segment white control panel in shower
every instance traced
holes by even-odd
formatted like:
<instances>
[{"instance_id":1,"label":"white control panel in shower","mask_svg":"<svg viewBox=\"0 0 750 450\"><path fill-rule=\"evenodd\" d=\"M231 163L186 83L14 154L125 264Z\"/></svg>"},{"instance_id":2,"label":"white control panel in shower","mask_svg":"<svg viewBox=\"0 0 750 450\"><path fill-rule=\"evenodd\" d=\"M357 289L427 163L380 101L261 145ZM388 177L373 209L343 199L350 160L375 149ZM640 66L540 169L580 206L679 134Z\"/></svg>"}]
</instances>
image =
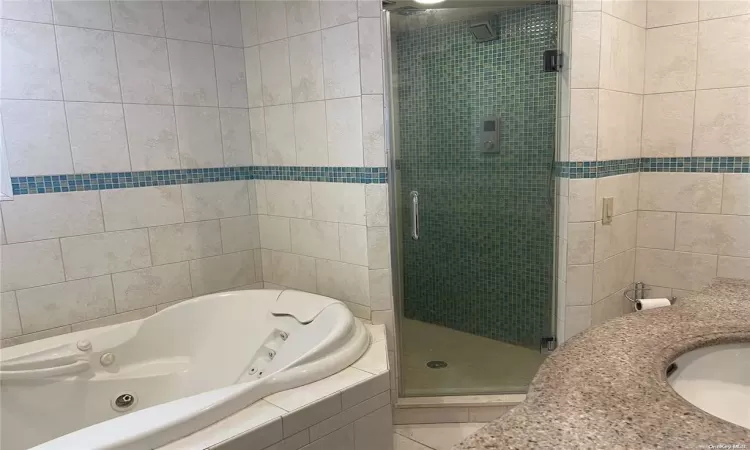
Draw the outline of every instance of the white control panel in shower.
<instances>
[{"instance_id":1,"label":"white control panel in shower","mask_svg":"<svg viewBox=\"0 0 750 450\"><path fill-rule=\"evenodd\" d=\"M480 133L480 150L484 153L496 153L500 151L500 116L496 117L486 117L482 118Z\"/></svg>"}]
</instances>

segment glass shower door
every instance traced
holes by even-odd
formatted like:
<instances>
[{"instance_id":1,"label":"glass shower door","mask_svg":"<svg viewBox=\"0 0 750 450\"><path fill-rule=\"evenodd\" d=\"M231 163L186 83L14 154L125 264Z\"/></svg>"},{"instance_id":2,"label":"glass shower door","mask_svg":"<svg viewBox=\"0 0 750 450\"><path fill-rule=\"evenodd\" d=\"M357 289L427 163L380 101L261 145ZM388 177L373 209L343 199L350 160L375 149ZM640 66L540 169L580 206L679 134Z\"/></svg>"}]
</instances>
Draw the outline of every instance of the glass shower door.
<instances>
[{"instance_id":1,"label":"glass shower door","mask_svg":"<svg viewBox=\"0 0 750 450\"><path fill-rule=\"evenodd\" d=\"M399 293L402 315L399 321L401 395L414 396L524 392L544 357L540 352L540 340L553 335L554 198L553 173L555 134L556 73L543 71L543 52L557 47L557 6L545 3L508 9L504 6L390 13L391 81L391 118L396 171L397 221L401 288ZM473 33L473 26L484 22L496 39L484 40Z\"/></svg>"}]
</instances>

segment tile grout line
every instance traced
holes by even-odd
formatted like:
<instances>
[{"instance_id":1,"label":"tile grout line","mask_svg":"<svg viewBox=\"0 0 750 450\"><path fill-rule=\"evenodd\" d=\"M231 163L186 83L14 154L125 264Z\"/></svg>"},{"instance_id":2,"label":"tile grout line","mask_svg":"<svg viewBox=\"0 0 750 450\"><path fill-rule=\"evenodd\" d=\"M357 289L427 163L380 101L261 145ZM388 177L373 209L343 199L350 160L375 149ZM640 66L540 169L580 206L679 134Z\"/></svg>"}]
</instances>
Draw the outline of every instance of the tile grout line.
<instances>
[{"instance_id":1,"label":"tile grout line","mask_svg":"<svg viewBox=\"0 0 750 450\"><path fill-rule=\"evenodd\" d=\"M66 283L125 273L135 272L148 269L176 265L193 261L222 257L228 255L236 255L241 253L252 252L253 249L235 251L224 253L223 248L221 253L199 257L195 257L183 260L166 262L167 263L154 264L145 267L129 268L126 270L121 270L85 277L68 279L63 269L64 280L55 282L32 286L13 289L5 292L15 292L33 289ZM44 239L41 241L57 240L61 250L61 260L62 258L61 240L69 238L91 236L97 234L105 234L103 233L93 233L93 234L70 236L65 236L56 238ZM121 231L136 231L150 228L145 227ZM217 221L220 219L213 219L204 222ZM40 242L38 241L27 241L23 243ZM276 252L287 253L282 251L272 250ZM109 232L112 233L118 233L119 231ZM174 225L182 225L180 224L171 224ZM299 256L306 256L304 255L296 255Z\"/></svg>"},{"instance_id":2,"label":"tile grout line","mask_svg":"<svg viewBox=\"0 0 750 450\"><path fill-rule=\"evenodd\" d=\"M215 106L207 106L184 104L162 103L148 103L132 101L127 102L101 101L79 100L75 100L65 99L64 102L68 103L86 103L109 104L124 104L131 105L154 106L180 106L202 108L212 108ZM3 100L15 101L42 102L63 102L63 100L59 99L26 98L0 97ZM222 108L241 110L252 109L254 108L248 108L232 106L222 106ZM151 37L155 39L165 39L151 36L144 36L147 37ZM301 103L310 103L308 102L298 102ZM686 93L691 91L682 91Z\"/></svg>"},{"instance_id":3,"label":"tile grout line","mask_svg":"<svg viewBox=\"0 0 750 450\"><path fill-rule=\"evenodd\" d=\"M324 64L323 35L322 29L318 31L316 31L321 50L320 53L320 67L322 79L322 98L324 117L326 124L325 128L326 140L326 150L325 154L326 158L326 164L330 164L330 157L328 129L328 100L326 97L326 92L325 71ZM320 23L320 14L318 14L319 20Z\"/></svg>"},{"instance_id":4,"label":"tile grout line","mask_svg":"<svg viewBox=\"0 0 750 450\"><path fill-rule=\"evenodd\" d=\"M736 14L725 16L705 18L701 18L699 17L694 20L689 20L666 24L662 25L648 26L648 22L646 25L646 29L655 29L672 27L676 26L692 24L696 24L701 22L721 20L722 19L727 19L749 15L750 13L744 13L742 14Z\"/></svg>"},{"instance_id":5,"label":"tile grout line","mask_svg":"<svg viewBox=\"0 0 750 450\"><path fill-rule=\"evenodd\" d=\"M108 29L104 28L87 27L74 25L61 24L53 22L44 22L25 20L13 18L8 18L0 17L0 20L5 20L14 22L56 26L86 30L106 32L126 34L157 38L162 38L170 40L183 41L187 42L214 45L213 37L211 41L203 41L180 38L171 37L167 35L165 26L165 35L159 35L131 32L133 31L123 31L114 29L114 23L112 28ZM218 45L235 48L244 48L233 45L217 44Z\"/></svg>"},{"instance_id":6,"label":"tile grout line","mask_svg":"<svg viewBox=\"0 0 750 450\"><path fill-rule=\"evenodd\" d=\"M270 283L271 281L272 254L269 253L269 273L267 274L263 267L263 242L260 224L262 218L258 217L258 240L259 248L261 251L261 268L262 282L265 284L266 280L267 275ZM265 216L268 216L268 200L267 187L265 181L263 181L263 197ZM264 130L265 128L265 117L264 119ZM257 199L257 193L256 196Z\"/></svg>"},{"instance_id":7,"label":"tile grout line","mask_svg":"<svg viewBox=\"0 0 750 450\"><path fill-rule=\"evenodd\" d=\"M215 79L215 84L217 99L216 105L218 118L220 143L221 143L221 150L222 166L226 166L226 161L224 149L224 142L221 115L221 103L219 90L218 71L215 52L217 44L214 43L213 28L211 21L211 10L210 6L211 2L207 2L208 15L209 33L211 37L211 50L213 62L213 71ZM243 51L243 64L244 62L244 49Z\"/></svg>"},{"instance_id":8,"label":"tile grout line","mask_svg":"<svg viewBox=\"0 0 750 450\"><path fill-rule=\"evenodd\" d=\"M696 118L698 98L698 77L700 66L700 61L699 57L700 53L700 19L696 24L695 46L694 50L695 58L695 68L694 75L695 77L693 87L693 112L691 120L691 131L690 135L691 139L690 148L690 154L691 158L695 154L696 134ZM699 13L699 20L700 18L700 11Z\"/></svg>"},{"instance_id":9,"label":"tile grout line","mask_svg":"<svg viewBox=\"0 0 750 450\"><path fill-rule=\"evenodd\" d=\"M170 89L171 105L172 111L172 124L174 127L175 142L177 149L177 161L176 161L178 168L182 169L182 159L178 127L175 100L175 93L174 82L172 72L172 67L169 52L169 43L166 37L167 34L166 29L166 21L163 1L160 1L160 5L162 13L162 26L164 27L165 51L167 58L167 63L170 81ZM183 221L184 219L184 202L183 204ZM182 196L182 188L181 190L181 198Z\"/></svg>"},{"instance_id":10,"label":"tile grout line","mask_svg":"<svg viewBox=\"0 0 750 450\"><path fill-rule=\"evenodd\" d=\"M427 445L417 440L396 431L397 426L398 427L402 425L394 425L394 429L393 433L398 435L412 442L414 442L428 449L433 450L437 450L433 447L427 446Z\"/></svg>"},{"instance_id":11,"label":"tile grout line","mask_svg":"<svg viewBox=\"0 0 750 450\"><path fill-rule=\"evenodd\" d=\"M719 215L722 214L724 198L724 193L725 187L724 185L726 181L726 174L721 174L721 189L719 193ZM719 251L717 255L716 266L716 271L713 276L718 276L720 251ZM675 247L676 245L676 241L677 233L676 235L677 230L675 228ZM675 220L676 225L677 220Z\"/></svg>"},{"instance_id":12,"label":"tile grout line","mask_svg":"<svg viewBox=\"0 0 750 450\"><path fill-rule=\"evenodd\" d=\"M128 162L130 170L133 170L132 158L130 148L130 136L128 132L127 119L126 121L124 106L124 96L120 66L118 55L115 32L112 30L112 46L114 55L115 65L117 72L118 84L118 88L120 96L120 110L122 113L123 129L125 133L125 142L128 155ZM107 5L110 12L109 17L114 31L114 22L112 12L112 2L108 0Z\"/></svg>"},{"instance_id":13,"label":"tile grout line","mask_svg":"<svg viewBox=\"0 0 750 450\"><path fill-rule=\"evenodd\" d=\"M68 152L70 159L70 166L72 171L75 172L75 163L73 155L73 149L70 133L70 125L67 114L67 108L65 102L66 102L62 79L62 71L60 57L60 47L57 34L57 28L55 25L51 25L53 30L53 34L55 42L55 49L60 87L60 100L54 100L59 101L62 105L63 113L65 120L66 135L68 140ZM6 151L7 153L7 146Z\"/></svg>"},{"instance_id":14,"label":"tile grout line","mask_svg":"<svg viewBox=\"0 0 750 450\"><path fill-rule=\"evenodd\" d=\"M639 151L638 155L641 161L643 160L644 123L646 97L646 66L648 58L648 39L649 35L648 20L648 9L646 6L646 15L644 25L640 27L643 31L643 65L642 63L643 76L641 86L641 105ZM633 277L632 283L636 283L636 269L638 266L638 229L639 213L638 209L639 205L640 187L640 175L638 175L636 180L635 207L635 234L634 238ZM639 174L640 172L640 160L639 162Z\"/></svg>"}]
</instances>

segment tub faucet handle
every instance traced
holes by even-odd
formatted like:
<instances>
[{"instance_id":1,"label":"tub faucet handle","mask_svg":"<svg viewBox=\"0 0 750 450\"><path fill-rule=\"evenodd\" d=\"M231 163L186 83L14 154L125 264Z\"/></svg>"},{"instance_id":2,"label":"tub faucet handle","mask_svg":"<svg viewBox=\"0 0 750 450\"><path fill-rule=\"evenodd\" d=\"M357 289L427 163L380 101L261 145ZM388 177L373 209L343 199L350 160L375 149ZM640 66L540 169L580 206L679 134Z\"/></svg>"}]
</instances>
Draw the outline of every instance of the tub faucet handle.
<instances>
[{"instance_id":1,"label":"tub faucet handle","mask_svg":"<svg viewBox=\"0 0 750 450\"><path fill-rule=\"evenodd\" d=\"M77 347L80 351L87 352L91 350L92 348L92 343L88 340L83 340L77 341Z\"/></svg>"}]
</instances>

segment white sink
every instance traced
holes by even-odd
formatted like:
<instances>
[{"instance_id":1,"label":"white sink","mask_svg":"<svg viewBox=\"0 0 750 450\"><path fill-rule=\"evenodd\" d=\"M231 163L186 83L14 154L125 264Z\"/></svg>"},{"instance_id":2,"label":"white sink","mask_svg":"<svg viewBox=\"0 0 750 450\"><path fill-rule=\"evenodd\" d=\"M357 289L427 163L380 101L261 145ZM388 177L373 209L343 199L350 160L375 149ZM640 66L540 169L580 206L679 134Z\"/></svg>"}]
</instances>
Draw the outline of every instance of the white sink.
<instances>
[{"instance_id":1,"label":"white sink","mask_svg":"<svg viewBox=\"0 0 750 450\"><path fill-rule=\"evenodd\" d=\"M706 412L734 424L750 429L750 342L744 343L725 344L696 349L680 356L674 362L676 369L669 371L668 380L673 389L686 400Z\"/></svg>"}]
</instances>

